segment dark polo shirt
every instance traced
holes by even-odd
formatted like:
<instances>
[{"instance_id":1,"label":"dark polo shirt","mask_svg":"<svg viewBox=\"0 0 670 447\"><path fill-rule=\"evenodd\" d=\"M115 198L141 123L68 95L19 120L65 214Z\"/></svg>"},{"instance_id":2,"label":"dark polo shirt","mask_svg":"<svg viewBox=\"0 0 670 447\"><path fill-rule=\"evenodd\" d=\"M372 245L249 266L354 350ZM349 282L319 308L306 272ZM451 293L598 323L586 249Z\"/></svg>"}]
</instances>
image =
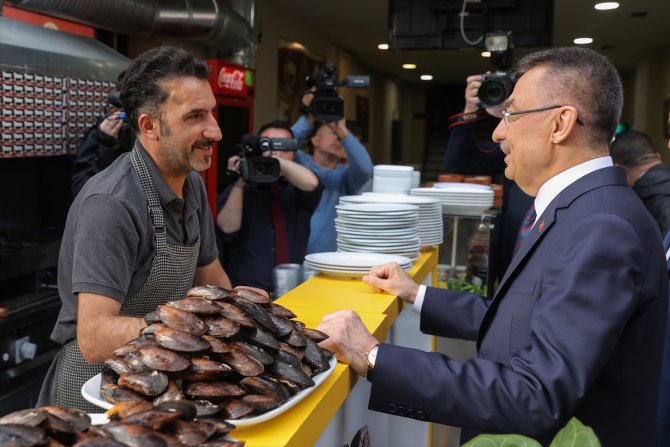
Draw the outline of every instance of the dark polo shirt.
<instances>
[{"instance_id":1,"label":"dark polo shirt","mask_svg":"<svg viewBox=\"0 0 670 447\"><path fill-rule=\"evenodd\" d=\"M52 339L62 344L76 337L76 324L77 294L81 292L100 294L122 302L136 293L147 279L155 252L155 236L151 219L147 210L147 201L138 177L131 164L130 152L121 156L110 166L90 179L77 196L69 211L60 251L58 270L58 286L62 304L57 323L52 334ZM202 179L198 173L192 171L187 177L183 192L183 200L177 197L160 175L158 169L142 147L141 153L156 187L165 218L168 244L190 245L195 243L199 233L201 238L198 266L205 266L214 261L218 255L215 241L213 220L206 199L206 193Z\"/></svg>"}]
</instances>

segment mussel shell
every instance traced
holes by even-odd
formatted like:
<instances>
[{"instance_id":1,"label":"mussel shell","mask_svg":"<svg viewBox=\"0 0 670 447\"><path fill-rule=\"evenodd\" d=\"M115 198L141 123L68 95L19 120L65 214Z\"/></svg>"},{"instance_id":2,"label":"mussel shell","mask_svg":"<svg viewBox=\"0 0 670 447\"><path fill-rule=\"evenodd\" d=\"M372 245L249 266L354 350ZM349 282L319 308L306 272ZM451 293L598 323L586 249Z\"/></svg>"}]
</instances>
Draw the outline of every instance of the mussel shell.
<instances>
[{"instance_id":1,"label":"mussel shell","mask_svg":"<svg viewBox=\"0 0 670 447\"><path fill-rule=\"evenodd\" d=\"M157 433L146 428L135 425L119 423L109 423L102 426L102 429L108 433L116 440L130 447L166 447L166 441Z\"/></svg>"},{"instance_id":2,"label":"mussel shell","mask_svg":"<svg viewBox=\"0 0 670 447\"><path fill-rule=\"evenodd\" d=\"M44 423L42 424L41 428L43 428L48 435L56 439L66 445L70 445L76 441L76 432L72 426L67 422L59 417L47 412L47 416Z\"/></svg>"},{"instance_id":3,"label":"mussel shell","mask_svg":"<svg viewBox=\"0 0 670 447\"><path fill-rule=\"evenodd\" d=\"M136 413L121 420L121 423L138 425L152 430L161 431L165 427L170 425L180 418L180 413L164 410L153 409Z\"/></svg>"},{"instance_id":4,"label":"mussel shell","mask_svg":"<svg viewBox=\"0 0 670 447\"><path fill-rule=\"evenodd\" d=\"M272 349L270 350L276 351L280 349L279 341L268 331L260 327L252 329L246 329L243 331L246 336L248 340L252 341L262 347Z\"/></svg>"},{"instance_id":5,"label":"mussel shell","mask_svg":"<svg viewBox=\"0 0 670 447\"><path fill-rule=\"evenodd\" d=\"M86 412L76 409L57 406L43 406L38 409L46 411L53 415L58 417L72 426L75 430L80 432L85 431L91 426L91 418Z\"/></svg>"},{"instance_id":6,"label":"mussel shell","mask_svg":"<svg viewBox=\"0 0 670 447\"><path fill-rule=\"evenodd\" d=\"M155 322L157 323L153 323L146 327L140 330L140 336L143 337L151 337L155 336L155 333L163 329L165 329L169 327L161 322Z\"/></svg>"},{"instance_id":7,"label":"mussel shell","mask_svg":"<svg viewBox=\"0 0 670 447\"><path fill-rule=\"evenodd\" d=\"M245 298L236 295L233 299L235 304L244 311L262 326L271 331L275 331L275 325L267 311L260 305Z\"/></svg>"},{"instance_id":8,"label":"mussel shell","mask_svg":"<svg viewBox=\"0 0 670 447\"><path fill-rule=\"evenodd\" d=\"M301 368L297 368L291 364L281 359L275 358L275 362L269 367L278 375L287 378L295 382L302 387L314 386L314 382Z\"/></svg>"},{"instance_id":9,"label":"mussel shell","mask_svg":"<svg viewBox=\"0 0 670 447\"><path fill-rule=\"evenodd\" d=\"M298 358L298 359L302 360L304 356L304 351L288 344L284 342L280 342L280 349L284 351L286 351L292 354Z\"/></svg>"},{"instance_id":10,"label":"mussel shell","mask_svg":"<svg viewBox=\"0 0 670 447\"><path fill-rule=\"evenodd\" d=\"M140 393L146 396L156 396L162 393L168 387L168 378L164 373L157 371L151 371L153 372L129 373L124 373L119 376L118 384Z\"/></svg>"},{"instance_id":11,"label":"mussel shell","mask_svg":"<svg viewBox=\"0 0 670 447\"><path fill-rule=\"evenodd\" d=\"M197 352L209 348L209 342L201 337L181 331L170 328L165 328L155 333L155 337L159 344L163 347L177 351L186 352Z\"/></svg>"},{"instance_id":12,"label":"mussel shell","mask_svg":"<svg viewBox=\"0 0 670 447\"><path fill-rule=\"evenodd\" d=\"M243 396L246 392L245 390L236 384L224 381L214 381L210 382L192 382L184 384L184 391L187 395L196 399L217 400L223 399L229 397Z\"/></svg>"},{"instance_id":13,"label":"mussel shell","mask_svg":"<svg viewBox=\"0 0 670 447\"><path fill-rule=\"evenodd\" d=\"M268 313L274 325L274 329L270 329L273 334L277 337L283 337L287 335L292 331L294 326L292 325L291 321L284 317L275 315L276 314Z\"/></svg>"},{"instance_id":14,"label":"mussel shell","mask_svg":"<svg viewBox=\"0 0 670 447\"><path fill-rule=\"evenodd\" d=\"M239 374L243 376L255 376L261 374L265 368L261 362L236 348L234 348L229 352L221 355L224 361L234 369Z\"/></svg>"},{"instance_id":15,"label":"mussel shell","mask_svg":"<svg viewBox=\"0 0 670 447\"><path fill-rule=\"evenodd\" d=\"M44 445L47 441L47 437L45 431L38 427L32 427L27 425L13 424L0 424L0 445L8 445L31 446Z\"/></svg>"},{"instance_id":16,"label":"mussel shell","mask_svg":"<svg viewBox=\"0 0 670 447\"><path fill-rule=\"evenodd\" d=\"M328 335L322 332L315 329L306 328L302 328L302 333L314 341L318 343L327 339L328 339Z\"/></svg>"},{"instance_id":17,"label":"mussel shell","mask_svg":"<svg viewBox=\"0 0 670 447\"><path fill-rule=\"evenodd\" d=\"M216 353L223 353L228 352L232 349L229 341L224 340L208 335L202 335L203 338L210 343L210 351Z\"/></svg>"},{"instance_id":18,"label":"mussel shell","mask_svg":"<svg viewBox=\"0 0 670 447\"><path fill-rule=\"evenodd\" d=\"M301 360L291 353L287 351L281 350L280 350L275 354L275 358L278 359L285 361L297 368L301 368L302 364Z\"/></svg>"},{"instance_id":19,"label":"mussel shell","mask_svg":"<svg viewBox=\"0 0 670 447\"><path fill-rule=\"evenodd\" d=\"M221 407L219 405L212 402L208 400L193 400L192 402L195 404L197 417L203 417L212 416L216 414L221 411Z\"/></svg>"},{"instance_id":20,"label":"mussel shell","mask_svg":"<svg viewBox=\"0 0 670 447\"><path fill-rule=\"evenodd\" d=\"M246 377L240 381L240 385L246 389L249 394L257 394L269 397L282 403L289 399L291 393L284 385L277 381L264 376L258 376L256 377Z\"/></svg>"},{"instance_id":21,"label":"mussel shell","mask_svg":"<svg viewBox=\"0 0 670 447\"><path fill-rule=\"evenodd\" d=\"M153 405L158 406L166 402L170 402L179 401L185 398L175 378L170 377L168 381L168 385L165 391L158 396L153 400Z\"/></svg>"},{"instance_id":22,"label":"mussel shell","mask_svg":"<svg viewBox=\"0 0 670 447\"><path fill-rule=\"evenodd\" d=\"M197 415L197 408L195 403L191 401L187 400L174 400L172 401L165 401L157 405L156 404L156 409L166 411L175 412L179 414L181 420L189 420L194 419Z\"/></svg>"},{"instance_id":23,"label":"mussel shell","mask_svg":"<svg viewBox=\"0 0 670 447\"><path fill-rule=\"evenodd\" d=\"M211 315L218 314L222 308L214 302L201 297L187 297L185 298L169 302L164 305L173 307L199 315Z\"/></svg>"},{"instance_id":24,"label":"mussel shell","mask_svg":"<svg viewBox=\"0 0 670 447\"><path fill-rule=\"evenodd\" d=\"M287 308L273 302L269 306L269 312L274 315L281 316L290 320L297 317L297 315Z\"/></svg>"},{"instance_id":25,"label":"mussel shell","mask_svg":"<svg viewBox=\"0 0 670 447\"><path fill-rule=\"evenodd\" d=\"M207 326L204 321L192 313L175 307L159 305L156 310L162 322L171 328L189 333L195 335L201 335L207 333Z\"/></svg>"},{"instance_id":26,"label":"mussel shell","mask_svg":"<svg viewBox=\"0 0 670 447\"><path fill-rule=\"evenodd\" d=\"M124 373L133 372L133 370L129 364L125 360L121 358L109 358L104 362L105 366L111 370L118 375L119 374Z\"/></svg>"},{"instance_id":27,"label":"mussel shell","mask_svg":"<svg viewBox=\"0 0 670 447\"><path fill-rule=\"evenodd\" d=\"M253 302L257 304L264 305L269 305L272 301L267 293L263 294L253 290L246 288L240 287L233 290L230 295L234 298L235 297L240 297Z\"/></svg>"},{"instance_id":28,"label":"mussel shell","mask_svg":"<svg viewBox=\"0 0 670 447\"><path fill-rule=\"evenodd\" d=\"M174 426L173 429L175 437L183 444L194 447L199 446L215 433L216 433L216 423L210 420L199 420L195 421L177 421Z\"/></svg>"},{"instance_id":29,"label":"mussel shell","mask_svg":"<svg viewBox=\"0 0 670 447\"><path fill-rule=\"evenodd\" d=\"M145 399L142 395L131 390L125 387L114 384L106 384L100 386L100 394L102 398L111 403L116 403L126 401L144 400Z\"/></svg>"},{"instance_id":30,"label":"mussel shell","mask_svg":"<svg viewBox=\"0 0 670 447\"><path fill-rule=\"evenodd\" d=\"M281 403L280 401L274 398L265 395L253 394L249 394L242 397L242 400L246 403L252 405L254 408L254 413L263 413L269 411L278 407Z\"/></svg>"},{"instance_id":31,"label":"mussel shell","mask_svg":"<svg viewBox=\"0 0 670 447\"><path fill-rule=\"evenodd\" d=\"M179 377L184 380L192 382L211 380L222 376L233 371L233 369L228 364L219 362L218 361L202 357L195 357L191 359L191 364L188 369L180 373Z\"/></svg>"},{"instance_id":32,"label":"mussel shell","mask_svg":"<svg viewBox=\"0 0 670 447\"><path fill-rule=\"evenodd\" d=\"M109 435L99 436L100 435L88 436L88 435L72 446L75 447L126 447L125 445L115 440L107 437Z\"/></svg>"},{"instance_id":33,"label":"mussel shell","mask_svg":"<svg viewBox=\"0 0 670 447\"><path fill-rule=\"evenodd\" d=\"M149 368L161 371L167 371L171 372L182 371L186 369L190 366L191 362L187 356L178 353L174 351L158 347L154 348L144 348L140 350L142 362Z\"/></svg>"},{"instance_id":34,"label":"mussel shell","mask_svg":"<svg viewBox=\"0 0 670 447\"><path fill-rule=\"evenodd\" d=\"M123 419L133 415L134 414L146 411L153 409L153 405L149 402L145 400L134 400L130 401L123 401L115 403L112 408L107 411L106 414L110 420L114 420Z\"/></svg>"},{"instance_id":35,"label":"mussel shell","mask_svg":"<svg viewBox=\"0 0 670 447\"><path fill-rule=\"evenodd\" d=\"M204 286L196 286L192 288L187 291L187 297L199 297L211 300L220 300L228 297L231 291L224 288L219 287L210 285Z\"/></svg>"},{"instance_id":36,"label":"mussel shell","mask_svg":"<svg viewBox=\"0 0 670 447\"><path fill-rule=\"evenodd\" d=\"M243 447L246 443L243 441L234 441L229 438L225 437L218 438L214 437L204 443L199 447Z\"/></svg>"},{"instance_id":37,"label":"mussel shell","mask_svg":"<svg viewBox=\"0 0 670 447\"><path fill-rule=\"evenodd\" d=\"M144 321L149 325L156 323L159 323L161 320L156 311L154 310L155 311L148 312L144 317Z\"/></svg>"},{"instance_id":38,"label":"mussel shell","mask_svg":"<svg viewBox=\"0 0 670 447\"><path fill-rule=\"evenodd\" d=\"M253 318L252 318L244 311L242 309L231 303L225 302L219 302L221 309L220 314L225 317L239 324L240 326L248 328L254 328L258 325Z\"/></svg>"},{"instance_id":39,"label":"mussel shell","mask_svg":"<svg viewBox=\"0 0 670 447\"><path fill-rule=\"evenodd\" d=\"M260 362L265 366L270 365L274 360L273 356L266 351L262 348L253 344L247 343L243 341L235 341L231 343L231 346L254 358Z\"/></svg>"},{"instance_id":40,"label":"mussel shell","mask_svg":"<svg viewBox=\"0 0 670 447\"><path fill-rule=\"evenodd\" d=\"M118 374L111 369L107 366L103 364L101 371L101 380L100 385L102 386L104 385L115 384L118 378Z\"/></svg>"},{"instance_id":41,"label":"mussel shell","mask_svg":"<svg viewBox=\"0 0 670 447\"><path fill-rule=\"evenodd\" d=\"M229 399L223 406L224 413L227 415L227 419L236 420L234 419L239 419L253 413L254 407L250 404L243 401L239 399Z\"/></svg>"},{"instance_id":42,"label":"mussel shell","mask_svg":"<svg viewBox=\"0 0 670 447\"><path fill-rule=\"evenodd\" d=\"M144 364L143 357L139 350L135 350L137 351L132 351L127 354L123 359L133 372L146 372L150 369Z\"/></svg>"},{"instance_id":43,"label":"mussel shell","mask_svg":"<svg viewBox=\"0 0 670 447\"><path fill-rule=\"evenodd\" d=\"M309 338L302 334L301 330L298 328L294 328L284 339L288 344L295 347L300 348L304 347L306 344L306 339Z\"/></svg>"},{"instance_id":44,"label":"mussel shell","mask_svg":"<svg viewBox=\"0 0 670 447\"><path fill-rule=\"evenodd\" d=\"M31 408L29 409L19 410L8 414L0 418L0 425L23 425L33 427L39 427L45 420L47 418L48 412L40 409Z\"/></svg>"},{"instance_id":45,"label":"mussel shell","mask_svg":"<svg viewBox=\"0 0 670 447\"><path fill-rule=\"evenodd\" d=\"M211 336L215 336L219 337L228 338L238 333L240 329L240 325L236 322L222 316L217 317L206 317L204 321L208 329L207 333Z\"/></svg>"},{"instance_id":46,"label":"mussel shell","mask_svg":"<svg viewBox=\"0 0 670 447\"><path fill-rule=\"evenodd\" d=\"M207 417L203 417L199 419L203 421L208 421L209 423L213 423L215 427L215 432L213 435L214 437L225 436L236 428L234 425L224 420Z\"/></svg>"},{"instance_id":47,"label":"mussel shell","mask_svg":"<svg viewBox=\"0 0 670 447\"><path fill-rule=\"evenodd\" d=\"M323 352L316 342L310 338L307 338L307 342L304 351L304 360L308 365L312 366L317 369L321 370L325 370L329 368L329 363L328 359Z\"/></svg>"},{"instance_id":48,"label":"mussel shell","mask_svg":"<svg viewBox=\"0 0 670 447\"><path fill-rule=\"evenodd\" d=\"M269 380L277 382L283 386L287 390L289 395L292 396L301 391L301 387L293 381L284 377L278 376L274 376L272 377L268 377Z\"/></svg>"}]
</instances>

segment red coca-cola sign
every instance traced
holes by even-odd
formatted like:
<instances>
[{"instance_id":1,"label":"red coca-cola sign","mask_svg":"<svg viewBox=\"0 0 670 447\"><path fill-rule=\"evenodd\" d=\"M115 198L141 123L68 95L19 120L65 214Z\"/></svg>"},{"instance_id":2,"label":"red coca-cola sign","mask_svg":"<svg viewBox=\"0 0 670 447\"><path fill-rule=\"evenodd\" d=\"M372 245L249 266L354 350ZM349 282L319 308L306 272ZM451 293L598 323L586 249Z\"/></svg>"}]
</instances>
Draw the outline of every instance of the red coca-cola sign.
<instances>
[{"instance_id":1,"label":"red coca-cola sign","mask_svg":"<svg viewBox=\"0 0 670 447\"><path fill-rule=\"evenodd\" d=\"M245 70L227 66L222 66L219 71L217 85L221 88L238 92L243 92L245 85L245 78L246 74Z\"/></svg>"},{"instance_id":2,"label":"red coca-cola sign","mask_svg":"<svg viewBox=\"0 0 670 447\"><path fill-rule=\"evenodd\" d=\"M207 61L211 68L209 79L210 83L215 94L221 94L244 98L254 98L255 71L253 69L228 63L220 60L209 60Z\"/></svg>"}]
</instances>

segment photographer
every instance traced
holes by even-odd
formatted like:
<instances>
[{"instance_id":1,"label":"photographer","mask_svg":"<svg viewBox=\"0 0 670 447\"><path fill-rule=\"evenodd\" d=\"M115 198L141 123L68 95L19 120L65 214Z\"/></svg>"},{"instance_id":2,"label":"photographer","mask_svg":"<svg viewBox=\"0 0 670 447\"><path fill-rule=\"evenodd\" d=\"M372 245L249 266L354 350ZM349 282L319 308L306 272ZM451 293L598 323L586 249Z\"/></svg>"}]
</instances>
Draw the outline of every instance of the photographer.
<instances>
[{"instance_id":1,"label":"photographer","mask_svg":"<svg viewBox=\"0 0 670 447\"><path fill-rule=\"evenodd\" d=\"M344 119L334 122L317 122L311 114L307 113L299 118L291 129L300 143L310 135L309 142L313 149L313 156L298 150L296 157L297 162L313 171L324 184L324 192L318 207L311 218L311 232L307 252L312 253L337 251L334 221L336 214L335 206L339 203L339 196L356 194L372 176L373 165L369 155L361 143L348 131ZM308 109L313 99L313 94L308 93L303 96L303 103ZM339 162L344 158L348 161L345 165Z\"/></svg>"},{"instance_id":2,"label":"photographer","mask_svg":"<svg viewBox=\"0 0 670 447\"><path fill-rule=\"evenodd\" d=\"M449 117L449 137L444 162L445 172L469 175L502 175L505 169L504 154L497 143L491 140L492 130L501 118L501 106L483 108L479 97L482 75L470 75L466 80L464 112ZM501 280L513 256L518 232L525 214L532 203L532 198L519 189L513 181L503 178L503 203L499 221L491 245L495 247L492 253L494 257L492 277Z\"/></svg>"},{"instance_id":3,"label":"photographer","mask_svg":"<svg viewBox=\"0 0 670 447\"><path fill-rule=\"evenodd\" d=\"M117 93L110 95L109 100L112 111L90 128L81 141L76 154L72 170L72 197L76 197L88 179L109 166L120 155L131 150L134 144L135 136L133 129L125 122L125 114L122 109L122 105ZM119 75L118 80L119 86L126 71Z\"/></svg>"},{"instance_id":4,"label":"photographer","mask_svg":"<svg viewBox=\"0 0 670 447\"><path fill-rule=\"evenodd\" d=\"M273 183L247 182L241 177L225 189L220 198L216 222L225 246L224 265L234 286L240 284L262 288L269 291L273 289L272 271L275 266L284 263L302 263L307 250L307 243L310 232L310 219L320 200L323 186L316 175L293 160L295 151L273 151L271 156L279 161L281 178ZM276 121L260 127L259 136L271 138L294 138L287 123ZM240 156L234 156L229 159L228 170L240 173Z\"/></svg>"}]
</instances>

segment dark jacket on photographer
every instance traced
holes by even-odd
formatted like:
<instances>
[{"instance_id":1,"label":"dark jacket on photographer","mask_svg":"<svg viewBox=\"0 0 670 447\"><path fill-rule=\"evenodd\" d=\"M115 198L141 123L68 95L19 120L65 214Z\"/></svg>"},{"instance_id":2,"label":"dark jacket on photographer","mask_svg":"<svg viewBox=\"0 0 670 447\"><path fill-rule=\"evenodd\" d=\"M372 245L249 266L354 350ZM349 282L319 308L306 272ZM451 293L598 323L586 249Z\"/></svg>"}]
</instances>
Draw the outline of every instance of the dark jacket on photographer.
<instances>
[{"instance_id":1,"label":"dark jacket on photographer","mask_svg":"<svg viewBox=\"0 0 670 447\"><path fill-rule=\"evenodd\" d=\"M90 128L83 138L78 148L72 170L72 196L75 198L89 178L111 165L114 160L123 153L130 151L134 145L135 136L131 127L126 124L124 124L120 131L118 140L100 130L99 127L101 119L95 125Z\"/></svg>"},{"instance_id":2,"label":"dark jacket on photographer","mask_svg":"<svg viewBox=\"0 0 670 447\"><path fill-rule=\"evenodd\" d=\"M231 233L224 233L217 224L216 228L224 243L223 258L223 266L229 277L233 286L244 285L256 287L270 291L274 290L273 277L273 268L280 263L291 263L302 264L307 251L307 245L309 238L311 217L319 203L324 186L321 180L314 191L303 191L283 178L273 183L245 183L244 188L242 220L240 229ZM217 208L217 215L225 205L232 190L235 186L231 184L221 194ZM285 241L287 250L284 259L280 259L281 253L278 253L277 238ZM278 218L283 222L285 235L276 234L278 226Z\"/></svg>"},{"instance_id":3,"label":"dark jacket on photographer","mask_svg":"<svg viewBox=\"0 0 670 447\"><path fill-rule=\"evenodd\" d=\"M667 234L670 229L670 167L662 163L659 163L648 170L634 183L633 188L643 202L658 224L662 235Z\"/></svg>"}]
</instances>

